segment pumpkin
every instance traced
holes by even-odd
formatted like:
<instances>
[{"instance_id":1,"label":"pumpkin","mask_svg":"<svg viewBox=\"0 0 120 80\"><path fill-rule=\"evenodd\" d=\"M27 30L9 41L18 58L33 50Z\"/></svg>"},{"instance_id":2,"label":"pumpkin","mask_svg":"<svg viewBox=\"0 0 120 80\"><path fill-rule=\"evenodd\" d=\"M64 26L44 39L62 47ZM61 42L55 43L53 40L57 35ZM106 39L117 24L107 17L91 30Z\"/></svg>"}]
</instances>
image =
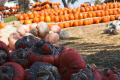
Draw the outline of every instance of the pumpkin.
<instances>
[{"instance_id":1,"label":"pumpkin","mask_svg":"<svg viewBox=\"0 0 120 80\"><path fill-rule=\"evenodd\" d=\"M115 15L119 14L118 13L116 9L114 10L113 11L114 16Z\"/></svg>"},{"instance_id":2,"label":"pumpkin","mask_svg":"<svg viewBox=\"0 0 120 80\"><path fill-rule=\"evenodd\" d=\"M4 28L6 26L5 23L1 22L0 23L0 29Z\"/></svg>"},{"instance_id":3,"label":"pumpkin","mask_svg":"<svg viewBox=\"0 0 120 80\"><path fill-rule=\"evenodd\" d=\"M44 16L40 16L39 21L41 22L45 20L45 17Z\"/></svg>"},{"instance_id":4,"label":"pumpkin","mask_svg":"<svg viewBox=\"0 0 120 80\"><path fill-rule=\"evenodd\" d=\"M62 30L63 27L64 29L64 23L60 23L58 24Z\"/></svg>"},{"instance_id":5,"label":"pumpkin","mask_svg":"<svg viewBox=\"0 0 120 80\"><path fill-rule=\"evenodd\" d=\"M54 17L55 22L59 22L60 18L59 20L59 16L55 16L55 19Z\"/></svg>"},{"instance_id":6,"label":"pumpkin","mask_svg":"<svg viewBox=\"0 0 120 80\"><path fill-rule=\"evenodd\" d=\"M109 15L113 15L113 10L108 10L109 14Z\"/></svg>"},{"instance_id":7,"label":"pumpkin","mask_svg":"<svg viewBox=\"0 0 120 80\"><path fill-rule=\"evenodd\" d=\"M74 14L74 19L77 20L79 19L79 13L75 13L77 14Z\"/></svg>"},{"instance_id":8,"label":"pumpkin","mask_svg":"<svg viewBox=\"0 0 120 80\"><path fill-rule=\"evenodd\" d=\"M50 16L46 16L45 19L46 22L51 22L51 20Z\"/></svg>"},{"instance_id":9,"label":"pumpkin","mask_svg":"<svg viewBox=\"0 0 120 80\"><path fill-rule=\"evenodd\" d=\"M96 6L92 6L94 11L98 10L97 9L97 7Z\"/></svg>"},{"instance_id":10,"label":"pumpkin","mask_svg":"<svg viewBox=\"0 0 120 80\"><path fill-rule=\"evenodd\" d=\"M33 23L38 23L40 21L39 18L35 17L33 20Z\"/></svg>"},{"instance_id":11,"label":"pumpkin","mask_svg":"<svg viewBox=\"0 0 120 80\"><path fill-rule=\"evenodd\" d=\"M84 20L83 21L84 26L85 25L89 25L89 21L90 20L86 19Z\"/></svg>"},{"instance_id":12,"label":"pumpkin","mask_svg":"<svg viewBox=\"0 0 120 80\"><path fill-rule=\"evenodd\" d=\"M100 5L95 6L97 7L97 10L102 10L102 6Z\"/></svg>"},{"instance_id":13,"label":"pumpkin","mask_svg":"<svg viewBox=\"0 0 120 80\"><path fill-rule=\"evenodd\" d=\"M70 26L69 22L65 22L64 25L65 28L71 27Z\"/></svg>"},{"instance_id":14,"label":"pumpkin","mask_svg":"<svg viewBox=\"0 0 120 80\"><path fill-rule=\"evenodd\" d=\"M62 30L61 29L58 25L54 25L50 27L52 28L50 30L56 33L58 33Z\"/></svg>"},{"instance_id":15,"label":"pumpkin","mask_svg":"<svg viewBox=\"0 0 120 80\"><path fill-rule=\"evenodd\" d=\"M88 17L91 18L93 17L91 12L88 12Z\"/></svg>"},{"instance_id":16,"label":"pumpkin","mask_svg":"<svg viewBox=\"0 0 120 80\"><path fill-rule=\"evenodd\" d=\"M101 12L99 11L100 12L96 12L96 16L99 17L101 17Z\"/></svg>"},{"instance_id":17,"label":"pumpkin","mask_svg":"<svg viewBox=\"0 0 120 80\"><path fill-rule=\"evenodd\" d=\"M35 29L37 27L37 23L34 23L30 25L30 30Z\"/></svg>"},{"instance_id":18,"label":"pumpkin","mask_svg":"<svg viewBox=\"0 0 120 80\"><path fill-rule=\"evenodd\" d=\"M87 13L83 13L83 17L84 19L88 17L88 14Z\"/></svg>"},{"instance_id":19,"label":"pumpkin","mask_svg":"<svg viewBox=\"0 0 120 80\"><path fill-rule=\"evenodd\" d=\"M73 27L74 25L75 27L79 25L78 21L74 21L73 23Z\"/></svg>"},{"instance_id":20,"label":"pumpkin","mask_svg":"<svg viewBox=\"0 0 120 80\"><path fill-rule=\"evenodd\" d=\"M67 31L69 30L61 30L59 35L60 37L60 39L66 39L70 38L70 32Z\"/></svg>"},{"instance_id":21,"label":"pumpkin","mask_svg":"<svg viewBox=\"0 0 120 80\"><path fill-rule=\"evenodd\" d=\"M21 15L17 18L20 20L24 20L24 16L22 15Z\"/></svg>"},{"instance_id":22,"label":"pumpkin","mask_svg":"<svg viewBox=\"0 0 120 80\"><path fill-rule=\"evenodd\" d=\"M25 22L23 23L27 24L31 24L33 22L30 20L25 20Z\"/></svg>"},{"instance_id":23,"label":"pumpkin","mask_svg":"<svg viewBox=\"0 0 120 80\"><path fill-rule=\"evenodd\" d=\"M110 21L114 21L115 20L115 16L114 15L110 15Z\"/></svg>"},{"instance_id":24,"label":"pumpkin","mask_svg":"<svg viewBox=\"0 0 120 80\"><path fill-rule=\"evenodd\" d=\"M105 22L109 22L110 20L110 16L104 16L103 18L102 16L102 21Z\"/></svg>"},{"instance_id":25,"label":"pumpkin","mask_svg":"<svg viewBox=\"0 0 120 80\"><path fill-rule=\"evenodd\" d=\"M81 7L80 10L80 12L85 12L85 8L83 7Z\"/></svg>"},{"instance_id":26,"label":"pumpkin","mask_svg":"<svg viewBox=\"0 0 120 80\"><path fill-rule=\"evenodd\" d=\"M68 15L64 15L65 19L65 21L68 21L69 20L69 16Z\"/></svg>"},{"instance_id":27,"label":"pumpkin","mask_svg":"<svg viewBox=\"0 0 120 80\"><path fill-rule=\"evenodd\" d=\"M75 26L73 25L74 21L70 21L69 25L70 23L70 27L71 27Z\"/></svg>"},{"instance_id":28,"label":"pumpkin","mask_svg":"<svg viewBox=\"0 0 120 80\"><path fill-rule=\"evenodd\" d=\"M53 32L54 31L50 31L49 34L46 35L45 40L53 44L58 42L59 40L59 35L58 34Z\"/></svg>"},{"instance_id":29,"label":"pumpkin","mask_svg":"<svg viewBox=\"0 0 120 80\"><path fill-rule=\"evenodd\" d=\"M73 14L69 14L69 20L74 20L74 15Z\"/></svg>"},{"instance_id":30,"label":"pumpkin","mask_svg":"<svg viewBox=\"0 0 120 80\"><path fill-rule=\"evenodd\" d=\"M108 16L109 14L108 10L105 10L107 11L103 11L105 12L105 16Z\"/></svg>"},{"instance_id":31,"label":"pumpkin","mask_svg":"<svg viewBox=\"0 0 120 80\"><path fill-rule=\"evenodd\" d=\"M98 24L100 21L100 19L98 18L93 18L93 22L94 24Z\"/></svg>"},{"instance_id":32,"label":"pumpkin","mask_svg":"<svg viewBox=\"0 0 120 80\"><path fill-rule=\"evenodd\" d=\"M48 24L44 22L39 22L41 23L38 23L37 27L39 35L38 33L38 36L42 38L43 38L48 34L49 30Z\"/></svg>"},{"instance_id":33,"label":"pumpkin","mask_svg":"<svg viewBox=\"0 0 120 80\"><path fill-rule=\"evenodd\" d=\"M83 14L81 12L79 15L79 19L83 19Z\"/></svg>"},{"instance_id":34,"label":"pumpkin","mask_svg":"<svg viewBox=\"0 0 120 80\"><path fill-rule=\"evenodd\" d=\"M78 23L79 26L82 26L83 24L83 20L79 20Z\"/></svg>"},{"instance_id":35,"label":"pumpkin","mask_svg":"<svg viewBox=\"0 0 120 80\"><path fill-rule=\"evenodd\" d=\"M22 37L21 35L20 37L20 34L16 32L11 34L10 35L8 39L9 43L9 47L11 50L15 49L15 45L16 41Z\"/></svg>"}]
</instances>

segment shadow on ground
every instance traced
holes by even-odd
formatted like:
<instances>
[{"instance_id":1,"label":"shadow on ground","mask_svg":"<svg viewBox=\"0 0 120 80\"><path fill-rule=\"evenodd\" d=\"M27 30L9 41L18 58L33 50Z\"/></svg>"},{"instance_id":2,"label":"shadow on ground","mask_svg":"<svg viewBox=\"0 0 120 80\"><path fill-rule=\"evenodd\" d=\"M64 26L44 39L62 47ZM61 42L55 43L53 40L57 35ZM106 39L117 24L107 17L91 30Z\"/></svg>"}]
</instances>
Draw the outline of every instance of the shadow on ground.
<instances>
[{"instance_id":1,"label":"shadow on ground","mask_svg":"<svg viewBox=\"0 0 120 80\"><path fill-rule=\"evenodd\" d=\"M103 68L103 67L107 68L108 67L115 66L119 68L120 70L120 45L105 44L90 43L80 43L72 41L68 41L62 44L63 45L64 45L75 48L80 52L81 55L82 53L83 57L84 55L86 59L89 64L95 63L98 67Z\"/></svg>"}]
</instances>

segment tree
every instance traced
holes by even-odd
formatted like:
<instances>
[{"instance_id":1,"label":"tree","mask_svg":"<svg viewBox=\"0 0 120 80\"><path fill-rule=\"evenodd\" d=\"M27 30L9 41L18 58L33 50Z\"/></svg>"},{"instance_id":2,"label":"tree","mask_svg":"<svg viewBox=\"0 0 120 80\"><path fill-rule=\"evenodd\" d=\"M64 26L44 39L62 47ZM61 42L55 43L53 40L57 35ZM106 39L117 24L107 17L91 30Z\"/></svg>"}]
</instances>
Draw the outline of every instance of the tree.
<instances>
[{"instance_id":1,"label":"tree","mask_svg":"<svg viewBox=\"0 0 120 80\"><path fill-rule=\"evenodd\" d=\"M70 7L67 5L71 3L72 4L73 4L77 1L79 0L62 0L64 7Z\"/></svg>"}]
</instances>

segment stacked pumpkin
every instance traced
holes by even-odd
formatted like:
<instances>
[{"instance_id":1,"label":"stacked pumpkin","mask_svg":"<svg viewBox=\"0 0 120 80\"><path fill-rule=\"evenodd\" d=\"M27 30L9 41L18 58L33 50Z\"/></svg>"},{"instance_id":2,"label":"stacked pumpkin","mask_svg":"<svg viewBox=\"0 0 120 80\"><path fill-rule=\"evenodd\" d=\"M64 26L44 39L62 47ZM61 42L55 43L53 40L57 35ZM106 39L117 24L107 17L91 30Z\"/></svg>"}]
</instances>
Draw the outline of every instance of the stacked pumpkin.
<instances>
[{"instance_id":1,"label":"stacked pumpkin","mask_svg":"<svg viewBox=\"0 0 120 80\"><path fill-rule=\"evenodd\" d=\"M97 24L101 22L107 22L115 20L117 20L120 15L120 3L106 3L108 4L104 4L92 6L88 6L74 9L66 8L60 8L56 10L57 9L45 9L41 11L38 12L26 13L18 15L18 21L19 19L21 23L28 24L41 22L45 21L43 22L52 22L57 24L62 28L77 26L88 25L93 24Z\"/></svg>"},{"instance_id":2,"label":"stacked pumpkin","mask_svg":"<svg viewBox=\"0 0 120 80\"><path fill-rule=\"evenodd\" d=\"M15 7L3 7L5 6L1 7L0 6L0 11L3 12L4 17L6 17L12 15L17 14L19 7L17 4Z\"/></svg>"},{"instance_id":3,"label":"stacked pumpkin","mask_svg":"<svg viewBox=\"0 0 120 80\"><path fill-rule=\"evenodd\" d=\"M32 10L35 11L41 11L41 10L53 8L53 9L58 8L59 8L60 3L54 3L47 1L42 3L38 2L32 6Z\"/></svg>"}]
</instances>

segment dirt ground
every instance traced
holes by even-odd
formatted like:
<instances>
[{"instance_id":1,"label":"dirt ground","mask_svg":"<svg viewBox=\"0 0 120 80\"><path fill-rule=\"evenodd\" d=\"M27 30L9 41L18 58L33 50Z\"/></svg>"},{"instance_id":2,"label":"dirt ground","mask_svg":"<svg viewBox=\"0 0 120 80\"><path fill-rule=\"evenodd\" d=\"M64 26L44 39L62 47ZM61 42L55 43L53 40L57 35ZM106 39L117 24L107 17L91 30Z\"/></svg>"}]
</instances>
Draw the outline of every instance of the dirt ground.
<instances>
[{"instance_id":1,"label":"dirt ground","mask_svg":"<svg viewBox=\"0 0 120 80\"><path fill-rule=\"evenodd\" d=\"M96 24L85 26L69 28L70 29L65 29L65 31L67 31L69 33L70 37L69 39L65 39L60 41L60 44L75 48L84 56L86 60L89 64L94 63L99 67L108 67L115 66L119 68L120 70L120 34L116 35L112 35L112 36L105 34L103 34L103 30L107 29L106 24L101 23L103 24Z\"/></svg>"}]
</instances>

